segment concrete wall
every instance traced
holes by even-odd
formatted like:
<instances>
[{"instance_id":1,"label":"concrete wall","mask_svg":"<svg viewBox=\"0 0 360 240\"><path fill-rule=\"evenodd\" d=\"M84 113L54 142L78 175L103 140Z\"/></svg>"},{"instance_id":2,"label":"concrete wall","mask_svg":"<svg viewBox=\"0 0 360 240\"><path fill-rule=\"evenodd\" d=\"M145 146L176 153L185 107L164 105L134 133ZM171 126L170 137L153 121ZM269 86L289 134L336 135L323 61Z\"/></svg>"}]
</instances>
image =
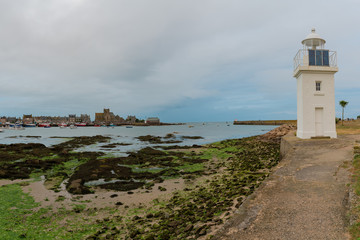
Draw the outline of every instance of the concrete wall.
<instances>
[{"instance_id":1,"label":"concrete wall","mask_svg":"<svg viewBox=\"0 0 360 240\"><path fill-rule=\"evenodd\" d=\"M288 153L292 152L294 148L293 144L296 140L295 131L292 131L288 133L288 134L281 138L280 149L280 154L282 160Z\"/></svg>"}]
</instances>

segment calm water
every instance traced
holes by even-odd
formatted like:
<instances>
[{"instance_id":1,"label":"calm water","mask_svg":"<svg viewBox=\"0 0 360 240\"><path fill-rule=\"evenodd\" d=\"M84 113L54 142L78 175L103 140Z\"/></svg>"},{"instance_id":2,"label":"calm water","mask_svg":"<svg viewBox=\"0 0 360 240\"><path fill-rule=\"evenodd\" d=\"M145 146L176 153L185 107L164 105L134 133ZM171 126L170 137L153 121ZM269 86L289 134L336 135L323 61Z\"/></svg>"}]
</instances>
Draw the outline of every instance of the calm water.
<instances>
[{"instance_id":1,"label":"calm water","mask_svg":"<svg viewBox=\"0 0 360 240\"><path fill-rule=\"evenodd\" d=\"M24 130L9 130L5 129L0 135L0 143L4 144L17 143L41 143L49 146L68 140L63 138L50 138L56 136L62 137L89 136L102 135L111 137L110 143L128 143L133 144L128 146L120 146L110 149L102 149L101 146L109 143L102 143L86 147L79 150L96 151L103 151L115 153L120 155L128 151L134 150L153 145L146 142L141 142L134 138L145 135L164 136L169 133L173 133L180 141L182 136L201 136L205 139L184 139L182 143L178 143L177 145L205 144L226 139L239 138L263 134L275 128L277 126L236 125L224 122L211 122L209 123L188 123L184 125L158 126L125 128L124 126L111 128L103 127L79 127L76 129L52 127L53 128L27 128ZM28 136L38 136L38 138L33 138Z\"/></svg>"}]
</instances>

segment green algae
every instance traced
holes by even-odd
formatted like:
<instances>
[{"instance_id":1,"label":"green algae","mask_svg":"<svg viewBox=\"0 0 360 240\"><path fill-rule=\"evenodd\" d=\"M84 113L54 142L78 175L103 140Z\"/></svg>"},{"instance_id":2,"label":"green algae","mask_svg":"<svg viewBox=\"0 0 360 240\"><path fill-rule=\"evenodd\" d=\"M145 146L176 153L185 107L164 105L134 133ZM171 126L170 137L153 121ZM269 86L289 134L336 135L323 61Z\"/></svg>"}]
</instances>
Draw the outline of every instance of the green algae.
<instances>
[{"instance_id":1,"label":"green algae","mask_svg":"<svg viewBox=\"0 0 360 240\"><path fill-rule=\"evenodd\" d=\"M228 215L234 205L239 207L246 196L251 194L269 174L271 168L278 163L280 158L279 153L279 142L271 142L261 141L255 138L244 138L246 139L230 140L208 145L206 149L195 155L199 158L211 159L216 158L218 163L215 168L220 172L220 168L225 169L220 173L216 172L210 176L210 179L201 184L173 193L169 201L155 201L152 207L146 209L142 208L138 211L134 217L126 217L124 228L126 232L118 235L119 238L144 239L174 239L197 238L209 232L211 224L223 224L223 217ZM206 162L198 164L198 167L210 169L212 164Z\"/></svg>"},{"instance_id":2,"label":"green algae","mask_svg":"<svg viewBox=\"0 0 360 240\"><path fill-rule=\"evenodd\" d=\"M197 238L209 232L211 224L222 224L224 216L229 213L234 206L240 206L245 197L251 194L268 175L271 168L279 162L279 143L262 141L254 137L248 138L222 141L204 146L196 151L186 150L180 152L167 148L167 152L149 148L143 149L135 153L130 153L128 157L103 157L99 154L79 153L71 151L69 144L63 144L67 148L54 148L60 151L51 151L41 157L41 161L55 163L46 169L33 169L31 176L45 175L48 182L52 180L52 189L56 190L64 179L74 176L76 181L79 171L83 171L84 175L91 176L90 166L95 166L98 171L110 171L112 166L122 166L128 168L132 177L141 179L154 180L160 177L164 179L173 178L201 178L205 173L208 179L199 181L193 186L189 186L182 190L172 193L169 200L155 202L152 206L129 210L128 214L120 217L114 214L122 214L115 208L108 209L110 216L96 221L90 219L96 213L84 207L76 207L72 210L61 210L55 214L49 209L33 210L39 205L33 202L20 225L23 231L19 231L10 239L16 239L21 237L41 239L53 239L57 237L63 239L106 238L110 234L112 238L127 239L174 239ZM32 224L39 224L40 219L47 223L30 230ZM154 186L154 182L150 181L143 186L148 189ZM105 174L100 174L95 177L109 176ZM9 215L9 209L2 212Z\"/></svg>"}]
</instances>

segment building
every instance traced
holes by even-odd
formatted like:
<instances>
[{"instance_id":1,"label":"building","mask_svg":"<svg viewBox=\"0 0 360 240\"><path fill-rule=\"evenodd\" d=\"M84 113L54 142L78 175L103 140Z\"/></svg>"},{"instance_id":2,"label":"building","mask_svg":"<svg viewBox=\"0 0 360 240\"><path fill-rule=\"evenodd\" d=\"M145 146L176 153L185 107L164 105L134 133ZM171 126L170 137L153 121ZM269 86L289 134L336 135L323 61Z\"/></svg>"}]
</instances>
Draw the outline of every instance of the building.
<instances>
[{"instance_id":1,"label":"building","mask_svg":"<svg viewBox=\"0 0 360 240\"><path fill-rule=\"evenodd\" d=\"M53 117L49 116L35 116L33 117L34 123L52 123Z\"/></svg>"},{"instance_id":2,"label":"building","mask_svg":"<svg viewBox=\"0 0 360 240\"><path fill-rule=\"evenodd\" d=\"M69 113L68 122L73 124L74 123L76 122L76 114L70 114Z\"/></svg>"},{"instance_id":3,"label":"building","mask_svg":"<svg viewBox=\"0 0 360 240\"><path fill-rule=\"evenodd\" d=\"M337 62L337 56L335 51L331 51L324 49L325 41L312 28L312 32L302 41L303 49L299 50L294 59L294 72L293 76L297 79L297 137L307 139L314 137L326 137L337 138L335 122L334 74L338 71Z\"/></svg>"},{"instance_id":4,"label":"building","mask_svg":"<svg viewBox=\"0 0 360 240\"><path fill-rule=\"evenodd\" d=\"M89 124L90 123L91 123L90 115L86 114L81 114L80 116L81 122Z\"/></svg>"},{"instance_id":5,"label":"building","mask_svg":"<svg viewBox=\"0 0 360 240\"><path fill-rule=\"evenodd\" d=\"M23 124L33 124L34 122L34 118L33 120L32 114L26 115L25 113L23 116L22 122L23 120Z\"/></svg>"},{"instance_id":6,"label":"building","mask_svg":"<svg viewBox=\"0 0 360 240\"><path fill-rule=\"evenodd\" d=\"M157 117L149 117L148 119L147 117L146 124L153 125L160 125L160 119Z\"/></svg>"},{"instance_id":7,"label":"building","mask_svg":"<svg viewBox=\"0 0 360 240\"><path fill-rule=\"evenodd\" d=\"M132 124L136 123L137 118L136 117L136 116L129 115L128 117L127 115L126 121L125 119L126 123L128 123Z\"/></svg>"},{"instance_id":8,"label":"building","mask_svg":"<svg viewBox=\"0 0 360 240\"><path fill-rule=\"evenodd\" d=\"M90 116L86 114L82 114L79 116L75 115L75 122L78 123L87 123L87 124L91 123Z\"/></svg>"},{"instance_id":9,"label":"building","mask_svg":"<svg viewBox=\"0 0 360 240\"><path fill-rule=\"evenodd\" d=\"M107 124L105 125L112 124L121 124L125 122L123 118L119 116L114 114L114 113L109 110L111 109L105 109L104 108L103 113L95 113L95 123L98 124Z\"/></svg>"},{"instance_id":10,"label":"building","mask_svg":"<svg viewBox=\"0 0 360 240\"><path fill-rule=\"evenodd\" d=\"M50 122L53 124L59 125L60 124L69 122L68 121L68 117L54 116L55 117L51 117Z\"/></svg>"},{"instance_id":11,"label":"building","mask_svg":"<svg viewBox=\"0 0 360 240\"><path fill-rule=\"evenodd\" d=\"M7 118L4 116L2 117L0 117L0 124L5 124L7 122Z\"/></svg>"}]
</instances>

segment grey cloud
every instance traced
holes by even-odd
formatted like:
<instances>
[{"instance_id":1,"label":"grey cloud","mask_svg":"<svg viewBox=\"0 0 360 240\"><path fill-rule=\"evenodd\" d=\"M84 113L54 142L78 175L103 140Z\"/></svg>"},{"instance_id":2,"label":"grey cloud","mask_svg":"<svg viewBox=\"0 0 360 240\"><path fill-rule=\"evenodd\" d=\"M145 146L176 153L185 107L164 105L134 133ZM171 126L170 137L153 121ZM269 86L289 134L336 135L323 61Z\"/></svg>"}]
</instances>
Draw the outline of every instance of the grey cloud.
<instances>
[{"instance_id":1,"label":"grey cloud","mask_svg":"<svg viewBox=\"0 0 360 240\"><path fill-rule=\"evenodd\" d=\"M10 1L0 0L0 84L0 100L9 105L0 114L19 115L26 109L41 113L45 112L62 114L100 111L104 105L121 114L162 112L192 98L195 110L197 100L209 98L220 99L213 108L234 108L248 99L254 104L270 106L272 100L282 98L280 91L293 91L292 80L292 58L301 46L300 42L314 26L318 27L318 33L327 38L329 46L341 49L341 64L350 63L351 52L360 50L353 39L351 51L349 46L342 46L341 36L354 37L346 26L359 18L355 10L359 4L352 1L338 3L334 1L305 1L295 8L291 1L230 1L208 0L192 1L188 0L178 1L157 0L149 1L88 0ZM345 86L358 85L349 74L339 72L339 77L344 77ZM340 8L346 8L346 15L334 18L330 15L339 14ZM253 98L251 92L239 86L248 86L255 91L257 98ZM241 101L230 103L227 98L239 99L237 95L241 95ZM280 112L278 104L274 102L274 112ZM282 88L275 88L273 83L279 84ZM343 68L354 73L355 69ZM285 94L284 99L291 97Z\"/></svg>"}]
</instances>

